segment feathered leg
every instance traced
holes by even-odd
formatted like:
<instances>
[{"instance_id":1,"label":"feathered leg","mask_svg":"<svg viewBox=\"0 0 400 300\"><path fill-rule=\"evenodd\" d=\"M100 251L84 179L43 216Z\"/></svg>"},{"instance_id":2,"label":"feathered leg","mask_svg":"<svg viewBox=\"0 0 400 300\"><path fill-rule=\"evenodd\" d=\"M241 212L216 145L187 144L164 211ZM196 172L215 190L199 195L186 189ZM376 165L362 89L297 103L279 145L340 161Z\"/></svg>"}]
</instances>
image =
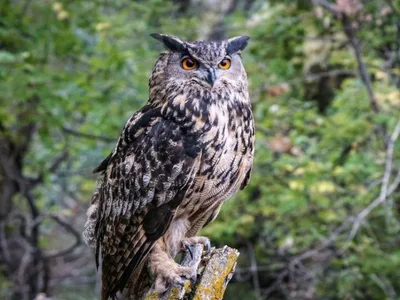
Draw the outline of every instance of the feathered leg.
<instances>
[{"instance_id":1,"label":"feathered leg","mask_svg":"<svg viewBox=\"0 0 400 300\"><path fill-rule=\"evenodd\" d=\"M164 242L160 239L156 244L152 250L149 256L149 263L150 269L155 278L155 291L159 293L163 293L171 286L180 285L184 284L185 280L190 279L195 279L198 271L194 268L188 267L182 267L177 263L169 256L165 250Z\"/></svg>"}]
</instances>

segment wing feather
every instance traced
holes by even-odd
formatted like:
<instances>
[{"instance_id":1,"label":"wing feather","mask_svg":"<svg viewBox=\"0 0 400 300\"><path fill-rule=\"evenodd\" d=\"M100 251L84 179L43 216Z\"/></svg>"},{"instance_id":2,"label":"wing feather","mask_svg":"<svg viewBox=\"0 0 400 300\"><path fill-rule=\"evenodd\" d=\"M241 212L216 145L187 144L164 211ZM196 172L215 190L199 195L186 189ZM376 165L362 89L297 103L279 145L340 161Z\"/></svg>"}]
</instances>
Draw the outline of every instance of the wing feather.
<instances>
[{"instance_id":1,"label":"wing feather","mask_svg":"<svg viewBox=\"0 0 400 300\"><path fill-rule=\"evenodd\" d=\"M104 173L103 184L100 189L100 208L96 227L97 243L96 260L100 255L102 259L103 283L103 300L116 294L118 290L122 290L135 270L147 256L158 239L164 235L170 224L177 208L185 196L187 190L193 180L200 157L200 146L196 146L197 139L181 129L178 124L163 118L157 109L145 107L142 112L131 118L126 125L120 138L116 148L106 162L101 164L101 169Z\"/></svg>"}]
</instances>

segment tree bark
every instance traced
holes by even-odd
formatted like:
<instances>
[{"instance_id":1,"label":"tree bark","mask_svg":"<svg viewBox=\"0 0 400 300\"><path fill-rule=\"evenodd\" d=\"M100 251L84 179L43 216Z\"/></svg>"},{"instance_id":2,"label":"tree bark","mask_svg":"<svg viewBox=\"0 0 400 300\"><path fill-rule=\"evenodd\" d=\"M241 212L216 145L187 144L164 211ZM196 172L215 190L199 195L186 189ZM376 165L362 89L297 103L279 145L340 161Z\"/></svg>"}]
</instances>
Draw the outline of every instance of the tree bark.
<instances>
[{"instance_id":1,"label":"tree bark","mask_svg":"<svg viewBox=\"0 0 400 300\"><path fill-rule=\"evenodd\" d=\"M203 255L203 245L197 244L192 247L192 255L186 253L181 263L182 266L196 267L197 271L197 279L193 282L187 280L183 286L172 287L163 294L158 294L154 291L152 286L147 286L147 291L143 293L143 285L140 292L144 296L139 296L132 291L127 290L121 298L121 300L141 299L150 300L207 300L222 299L227 286L234 273L239 252L238 250L226 246L217 249L213 248L208 255ZM142 278L137 277L135 286L137 287L138 282L148 282L147 272L145 274L145 280L141 281ZM140 276L144 276L142 271Z\"/></svg>"}]
</instances>

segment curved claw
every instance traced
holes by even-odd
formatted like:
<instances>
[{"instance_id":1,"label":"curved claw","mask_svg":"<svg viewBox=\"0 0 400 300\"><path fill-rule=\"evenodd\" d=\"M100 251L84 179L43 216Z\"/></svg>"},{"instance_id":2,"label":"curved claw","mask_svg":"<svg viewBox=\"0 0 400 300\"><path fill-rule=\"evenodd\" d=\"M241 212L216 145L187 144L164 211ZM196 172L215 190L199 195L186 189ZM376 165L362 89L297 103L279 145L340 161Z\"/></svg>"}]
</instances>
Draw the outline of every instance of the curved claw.
<instances>
[{"instance_id":1,"label":"curved claw","mask_svg":"<svg viewBox=\"0 0 400 300\"><path fill-rule=\"evenodd\" d=\"M206 255L210 254L211 250L211 244L209 240L208 242L205 246L204 244L204 248L206 251Z\"/></svg>"},{"instance_id":2,"label":"curved claw","mask_svg":"<svg viewBox=\"0 0 400 300\"><path fill-rule=\"evenodd\" d=\"M205 244L204 243L204 248L206 255L210 254L211 250L211 244L209 239L208 238Z\"/></svg>"},{"instance_id":3,"label":"curved claw","mask_svg":"<svg viewBox=\"0 0 400 300\"><path fill-rule=\"evenodd\" d=\"M182 242L184 247L185 247L185 250L189 252L191 258L193 261L193 252L191 248L191 244L187 241L186 240Z\"/></svg>"}]
</instances>

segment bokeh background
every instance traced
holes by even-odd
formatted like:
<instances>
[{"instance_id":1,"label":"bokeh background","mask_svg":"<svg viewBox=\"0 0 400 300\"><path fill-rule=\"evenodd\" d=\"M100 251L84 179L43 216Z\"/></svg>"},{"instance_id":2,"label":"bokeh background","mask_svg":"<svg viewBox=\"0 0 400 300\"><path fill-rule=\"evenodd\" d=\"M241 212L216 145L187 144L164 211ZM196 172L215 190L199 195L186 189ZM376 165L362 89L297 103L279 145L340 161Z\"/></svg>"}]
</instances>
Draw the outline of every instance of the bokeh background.
<instances>
[{"instance_id":1,"label":"bokeh background","mask_svg":"<svg viewBox=\"0 0 400 300\"><path fill-rule=\"evenodd\" d=\"M400 299L400 126L400 0L263 1L257 0L198 1L60 0L1 0L0 5L0 298L31 300L41 293L40 299L96 299L98 287L92 251L80 241L86 212L96 178L90 172L113 148L124 122L147 101L149 75L162 46L148 35L153 32L168 33L187 39L221 39L239 35L250 35L251 40L242 57L248 73L257 133L254 173L250 185L227 203L216 221L202 231L217 246L228 245L238 248L241 254L236 273L228 288L225 299Z\"/></svg>"}]
</instances>

